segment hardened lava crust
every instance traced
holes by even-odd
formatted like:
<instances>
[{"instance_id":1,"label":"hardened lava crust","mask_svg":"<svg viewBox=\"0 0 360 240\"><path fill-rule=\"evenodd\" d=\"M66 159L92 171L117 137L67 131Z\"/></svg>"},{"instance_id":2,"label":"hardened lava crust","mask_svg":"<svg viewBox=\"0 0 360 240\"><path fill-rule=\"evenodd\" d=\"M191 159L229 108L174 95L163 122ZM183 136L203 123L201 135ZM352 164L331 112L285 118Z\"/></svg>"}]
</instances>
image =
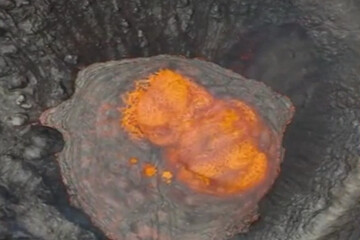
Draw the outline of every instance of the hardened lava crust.
<instances>
[{"instance_id":1,"label":"hardened lava crust","mask_svg":"<svg viewBox=\"0 0 360 240\"><path fill-rule=\"evenodd\" d=\"M79 72L74 95L67 101L43 113L41 119L43 124L58 129L64 136L65 146L58 158L62 176L72 204L82 209L109 238L115 240L148 240L152 239L167 240L191 239L196 240L222 240L247 230L248 226L257 219L257 203L268 192L278 175L284 151L281 144L286 125L291 121L294 110L289 99L274 92L262 83L244 77L206 61L165 55L146 58L140 58L94 64Z\"/></svg>"}]
</instances>

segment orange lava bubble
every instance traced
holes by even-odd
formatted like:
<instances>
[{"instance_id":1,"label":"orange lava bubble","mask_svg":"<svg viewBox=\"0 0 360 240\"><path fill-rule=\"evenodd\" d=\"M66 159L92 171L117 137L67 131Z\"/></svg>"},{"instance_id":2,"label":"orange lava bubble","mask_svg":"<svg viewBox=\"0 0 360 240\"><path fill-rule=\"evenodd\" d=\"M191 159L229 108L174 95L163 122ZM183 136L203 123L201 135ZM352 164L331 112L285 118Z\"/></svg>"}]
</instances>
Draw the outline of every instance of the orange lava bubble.
<instances>
[{"instance_id":1,"label":"orange lava bubble","mask_svg":"<svg viewBox=\"0 0 360 240\"><path fill-rule=\"evenodd\" d=\"M126 130L133 139L146 139L155 145L163 148L166 164L173 169L175 179L196 191L221 196L239 193L253 188L258 185L265 179L268 168L268 161L266 153L259 148L259 139L262 131L268 130L253 108L240 100L224 100L215 98L201 86L175 71L165 69L151 75L147 79L136 82L135 89L124 97L125 106L122 110L121 126Z\"/></svg>"},{"instance_id":2,"label":"orange lava bubble","mask_svg":"<svg viewBox=\"0 0 360 240\"><path fill-rule=\"evenodd\" d=\"M169 184L170 184L173 176L171 172L169 171L165 171L163 172L161 178L162 176L163 181Z\"/></svg>"},{"instance_id":3,"label":"orange lava bubble","mask_svg":"<svg viewBox=\"0 0 360 240\"><path fill-rule=\"evenodd\" d=\"M148 163L144 165L143 170L144 175L148 177L153 177L157 172L157 171L156 167L151 164Z\"/></svg>"},{"instance_id":4,"label":"orange lava bubble","mask_svg":"<svg viewBox=\"0 0 360 240\"><path fill-rule=\"evenodd\" d=\"M134 165L138 163L138 159L134 157L132 157L129 159L129 163L132 165Z\"/></svg>"}]
</instances>

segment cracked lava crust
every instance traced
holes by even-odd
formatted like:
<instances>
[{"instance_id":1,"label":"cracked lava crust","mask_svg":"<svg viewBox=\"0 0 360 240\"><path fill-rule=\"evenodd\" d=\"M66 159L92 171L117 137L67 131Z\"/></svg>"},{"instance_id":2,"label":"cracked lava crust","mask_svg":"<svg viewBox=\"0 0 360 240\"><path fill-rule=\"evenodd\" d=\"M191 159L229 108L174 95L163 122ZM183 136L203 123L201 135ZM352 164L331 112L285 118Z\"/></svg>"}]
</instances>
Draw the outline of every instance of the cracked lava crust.
<instances>
[{"instance_id":1,"label":"cracked lava crust","mask_svg":"<svg viewBox=\"0 0 360 240\"><path fill-rule=\"evenodd\" d=\"M257 203L270 189L278 174L283 153L281 145L282 135L293 114L293 106L287 98L276 93L262 83L244 78L239 75L211 63L199 60L162 55L156 57L107 62L91 65L78 74L75 93L71 99L43 113L41 120L43 124L59 129L64 136L65 146L58 158L63 180L67 187L71 202L89 215L91 219L110 239L119 240L151 239L168 240L191 239L195 240L226 239L238 233L246 231L249 225L258 218Z\"/></svg>"}]
</instances>

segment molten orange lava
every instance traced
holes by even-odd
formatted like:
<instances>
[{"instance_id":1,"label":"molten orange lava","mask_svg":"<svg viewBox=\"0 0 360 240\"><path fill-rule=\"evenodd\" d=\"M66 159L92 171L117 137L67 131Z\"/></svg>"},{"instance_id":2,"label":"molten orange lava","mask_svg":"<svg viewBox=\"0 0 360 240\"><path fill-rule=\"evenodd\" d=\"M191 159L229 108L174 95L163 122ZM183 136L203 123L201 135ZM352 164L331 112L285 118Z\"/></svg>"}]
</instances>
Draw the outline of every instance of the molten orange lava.
<instances>
[{"instance_id":1,"label":"molten orange lava","mask_svg":"<svg viewBox=\"0 0 360 240\"><path fill-rule=\"evenodd\" d=\"M148 163L144 165L143 168L143 172L145 176L150 177L154 176L156 174L157 170L155 166L151 164Z\"/></svg>"},{"instance_id":2,"label":"molten orange lava","mask_svg":"<svg viewBox=\"0 0 360 240\"><path fill-rule=\"evenodd\" d=\"M169 171L164 171L162 174L162 178L164 182L169 183L167 184L171 183L172 177L173 177L171 172Z\"/></svg>"},{"instance_id":3,"label":"molten orange lava","mask_svg":"<svg viewBox=\"0 0 360 240\"><path fill-rule=\"evenodd\" d=\"M166 162L175 172L174 177L192 189L201 192L222 196L242 192L260 184L266 176L268 165L267 155L258 148L259 135L266 128L254 110L243 102L236 100L226 100L216 99L202 87L196 84L180 74L170 70L161 70L145 79L137 82L134 90L124 98L125 106L122 110L123 115L121 125L134 139L148 139L151 143L164 148Z\"/></svg>"},{"instance_id":4,"label":"molten orange lava","mask_svg":"<svg viewBox=\"0 0 360 240\"><path fill-rule=\"evenodd\" d=\"M138 163L138 159L134 157L132 157L129 159L129 163L132 165L134 165Z\"/></svg>"}]
</instances>

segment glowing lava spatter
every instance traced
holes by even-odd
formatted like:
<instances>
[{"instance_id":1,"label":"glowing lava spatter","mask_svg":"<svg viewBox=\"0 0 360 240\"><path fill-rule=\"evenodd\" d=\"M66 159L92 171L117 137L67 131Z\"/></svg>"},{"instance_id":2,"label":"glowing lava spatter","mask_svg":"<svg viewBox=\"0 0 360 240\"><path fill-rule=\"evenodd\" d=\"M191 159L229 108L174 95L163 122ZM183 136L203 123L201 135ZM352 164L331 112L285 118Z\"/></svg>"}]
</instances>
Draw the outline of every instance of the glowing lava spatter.
<instances>
[{"instance_id":1,"label":"glowing lava spatter","mask_svg":"<svg viewBox=\"0 0 360 240\"><path fill-rule=\"evenodd\" d=\"M163 147L166 164L174 171L174 178L196 191L221 196L242 192L257 186L266 177L268 166L267 154L259 146L260 136L267 128L253 109L245 103L236 99L228 100L217 99L196 83L176 72L171 70L161 70L145 79L136 82L135 89L124 97L125 106L122 110L121 126L126 130L133 139L146 139L158 146Z\"/></svg>"}]
</instances>

